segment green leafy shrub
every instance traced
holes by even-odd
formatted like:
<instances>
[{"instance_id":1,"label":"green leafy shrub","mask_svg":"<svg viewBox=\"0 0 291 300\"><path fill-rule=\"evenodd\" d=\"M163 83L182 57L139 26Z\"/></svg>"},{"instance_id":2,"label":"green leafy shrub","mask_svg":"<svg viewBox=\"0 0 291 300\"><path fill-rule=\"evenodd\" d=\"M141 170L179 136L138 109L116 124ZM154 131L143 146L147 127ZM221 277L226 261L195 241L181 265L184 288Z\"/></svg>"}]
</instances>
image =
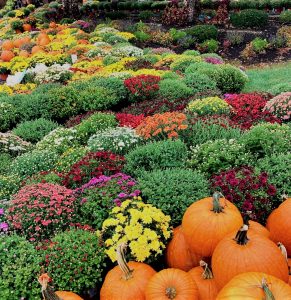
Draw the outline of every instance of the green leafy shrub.
<instances>
[{"instance_id":1,"label":"green leafy shrub","mask_svg":"<svg viewBox=\"0 0 291 300\"><path fill-rule=\"evenodd\" d=\"M175 227L181 224L182 218L185 211L193 202L208 196L210 192L207 180L202 174L196 171L181 169L169 169L165 170L157 170L150 172L143 172L138 179L138 188L142 191L143 199L147 202L160 209L167 215L171 215L171 225Z\"/></svg>"},{"instance_id":2,"label":"green leafy shrub","mask_svg":"<svg viewBox=\"0 0 291 300\"><path fill-rule=\"evenodd\" d=\"M268 46L268 43L266 39L263 39L258 37L256 38L251 42L252 48L256 53L263 53Z\"/></svg>"},{"instance_id":3,"label":"green leafy shrub","mask_svg":"<svg viewBox=\"0 0 291 300\"><path fill-rule=\"evenodd\" d=\"M291 92L291 83L286 82L282 82L282 83L275 84L274 86L270 87L270 88L267 92L275 96L276 96L282 93L287 92Z\"/></svg>"},{"instance_id":4,"label":"green leafy shrub","mask_svg":"<svg viewBox=\"0 0 291 300\"><path fill-rule=\"evenodd\" d=\"M210 39L205 41L200 44L199 45L199 49L203 52L214 53L218 51L219 47L219 42L213 39Z\"/></svg>"},{"instance_id":5,"label":"green leafy shrub","mask_svg":"<svg viewBox=\"0 0 291 300\"><path fill-rule=\"evenodd\" d=\"M17 136L12 133L9 132L3 133L0 132L0 154L5 153L10 155L14 157L21 154L26 152L31 149L31 145L30 143L23 140Z\"/></svg>"},{"instance_id":6,"label":"green leafy shrub","mask_svg":"<svg viewBox=\"0 0 291 300\"><path fill-rule=\"evenodd\" d=\"M230 15L230 20L233 26L239 28L265 27L267 25L268 19L268 14L265 12L260 10L254 9L246 9L236 13L234 13Z\"/></svg>"},{"instance_id":7,"label":"green leafy shrub","mask_svg":"<svg viewBox=\"0 0 291 300\"><path fill-rule=\"evenodd\" d=\"M207 40L212 39L216 40L218 36L218 32L217 28L213 25L197 25L195 26L190 28L186 30L186 32L194 37L197 41L197 42L201 43Z\"/></svg>"},{"instance_id":8,"label":"green leafy shrub","mask_svg":"<svg viewBox=\"0 0 291 300\"><path fill-rule=\"evenodd\" d=\"M187 98L192 94L193 94L191 88L188 87L182 80L166 79L160 81L159 86L160 86L159 93L161 97L170 101L175 101L176 99Z\"/></svg>"},{"instance_id":9,"label":"green leafy shrub","mask_svg":"<svg viewBox=\"0 0 291 300\"><path fill-rule=\"evenodd\" d=\"M15 123L16 119L16 114L17 110L16 109L12 104L4 102L0 102L0 131L6 131L10 129Z\"/></svg>"},{"instance_id":10,"label":"green leafy shrub","mask_svg":"<svg viewBox=\"0 0 291 300\"><path fill-rule=\"evenodd\" d=\"M186 55L187 56L182 56L182 57L175 60L170 66L171 70L175 71L179 71L183 73L184 73L187 67L189 67L192 63L199 62L202 60L200 56L196 56Z\"/></svg>"},{"instance_id":11,"label":"green leafy shrub","mask_svg":"<svg viewBox=\"0 0 291 300\"><path fill-rule=\"evenodd\" d=\"M147 10L145 11L141 11L139 14L139 19L142 20L147 20L151 19L154 15L155 14L151 11Z\"/></svg>"},{"instance_id":12,"label":"green leafy shrub","mask_svg":"<svg viewBox=\"0 0 291 300\"><path fill-rule=\"evenodd\" d=\"M54 168L59 156L54 152L50 150L34 150L17 157L11 164L11 170L12 174L15 174L21 178L24 179L27 177L35 174L42 171L48 171Z\"/></svg>"},{"instance_id":13,"label":"green leafy shrub","mask_svg":"<svg viewBox=\"0 0 291 300\"><path fill-rule=\"evenodd\" d=\"M262 123L252 127L249 131L245 132L238 141L243 144L247 152L251 152L254 157L261 158L277 153L287 153L290 149L291 131L289 126L285 125L266 123Z\"/></svg>"},{"instance_id":14,"label":"green leafy shrub","mask_svg":"<svg viewBox=\"0 0 291 300\"><path fill-rule=\"evenodd\" d=\"M252 157L250 153L245 151L244 145L233 139L228 140L224 139L218 139L213 141L208 141L205 143L191 148L191 154L189 162L188 161L190 167L195 170L196 169L201 171L209 177L214 174L227 169L244 165L248 165L249 162L252 161Z\"/></svg>"},{"instance_id":15,"label":"green leafy shrub","mask_svg":"<svg viewBox=\"0 0 291 300\"><path fill-rule=\"evenodd\" d=\"M0 199L5 199L10 200L11 196L15 193L16 193L20 186L21 181L19 177L14 174L11 175L9 174L5 175L0 175Z\"/></svg>"},{"instance_id":16,"label":"green leafy shrub","mask_svg":"<svg viewBox=\"0 0 291 300\"><path fill-rule=\"evenodd\" d=\"M257 161L256 166L261 172L267 172L268 176L268 181L276 187L278 198L278 202L282 202L284 195L291 195L291 156L290 152L285 154L274 154L270 156L266 156L266 157Z\"/></svg>"},{"instance_id":17,"label":"green leafy shrub","mask_svg":"<svg viewBox=\"0 0 291 300\"><path fill-rule=\"evenodd\" d=\"M41 118L31 121L26 121L22 123L19 123L15 129L13 131L14 134L22 138L23 140L35 143L42 139L42 138L50 132L58 127L58 123L42 118Z\"/></svg>"},{"instance_id":18,"label":"green leafy shrub","mask_svg":"<svg viewBox=\"0 0 291 300\"><path fill-rule=\"evenodd\" d=\"M195 72L191 73L187 73L185 76L185 80L184 80L187 86L191 88L193 93L198 93L212 91L218 90L215 82L208 76L204 74L202 74L198 72Z\"/></svg>"},{"instance_id":19,"label":"green leafy shrub","mask_svg":"<svg viewBox=\"0 0 291 300\"><path fill-rule=\"evenodd\" d=\"M279 17L280 22L285 23L290 23L291 21L291 12L290 10L286 10L282 12Z\"/></svg>"},{"instance_id":20,"label":"green leafy shrub","mask_svg":"<svg viewBox=\"0 0 291 300\"><path fill-rule=\"evenodd\" d=\"M159 169L176 168L183 167L185 164L187 156L187 150L186 146L182 141L178 140L173 141L171 140L166 140L158 142L151 143L138 147L131 151L126 155L126 162L125 169L127 173L133 176L141 174L141 172L154 170Z\"/></svg>"},{"instance_id":21,"label":"green leafy shrub","mask_svg":"<svg viewBox=\"0 0 291 300\"><path fill-rule=\"evenodd\" d=\"M86 143L90 137L98 131L106 130L106 129L114 127L118 124L117 123L115 116L113 114L97 112L81 122L81 123L74 128L77 130L77 134L78 138L82 143Z\"/></svg>"},{"instance_id":22,"label":"green leafy shrub","mask_svg":"<svg viewBox=\"0 0 291 300\"><path fill-rule=\"evenodd\" d=\"M12 161L12 156L7 153L0 153L0 174L6 174L8 171Z\"/></svg>"},{"instance_id":23,"label":"green leafy shrub","mask_svg":"<svg viewBox=\"0 0 291 300\"><path fill-rule=\"evenodd\" d=\"M85 230L76 229L60 233L55 236L50 243L41 247L39 251L42 258L42 263L49 275L53 278L54 285L57 290L68 290L78 293L95 288L96 284L101 281L102 272L105 266L104 261L104 255L103 248L99 246L100 242L96 234Z\"/></svg>"},{"instance_id":24,"label":"green leafy shrub","mask_svg":"<svg viewBox=\"0 0 291 300\"><path fill-rule=\"evenodd\" d=\"M4 236L0 236L0 271L1 275L0 286L0 298L4 300L7 299L19 299L23 298L35 300L39 300L40 296L40 286L37 279L41 271L40 266L40 258L33 244L29 242L22 237L16 235Z\"/></svg>"}]
</instances>

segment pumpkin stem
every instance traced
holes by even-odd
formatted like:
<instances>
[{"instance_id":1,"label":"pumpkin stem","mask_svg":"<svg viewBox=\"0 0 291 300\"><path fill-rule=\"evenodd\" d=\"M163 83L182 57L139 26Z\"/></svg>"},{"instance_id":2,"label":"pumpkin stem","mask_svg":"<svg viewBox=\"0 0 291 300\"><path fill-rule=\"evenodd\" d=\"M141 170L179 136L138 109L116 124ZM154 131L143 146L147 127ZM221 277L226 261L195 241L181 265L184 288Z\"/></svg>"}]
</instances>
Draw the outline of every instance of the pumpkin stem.
<instances>
[{"instance_id":1,"label":"pumpkin stem","mask_svg":"<svg viewBox=\"0 0 291 300\"><path fill-rule=\"evenodd\" d=\"M38 278L38 280L42 287L42 293L44 300L61 300L55 293L53 289L48 285L49 280L50 282L50 278L47 273L43 274Z\"/></svg>"},{"instance_id":2,"label":"pumpkin stem","mask_svg":"<svg viewBox=\"0 0 291 300\"><path fill-rule=\"evenodd\" d=\"M280 242L278 242L277 245L278 246L286 261L288 266L289 274L290 276L291 274L291 269L288 262L288 256L286 247Z\"/></svg>"},{"instance_id":3,"label":"pumpkin stem","mask_svg":"<svg viewBox=\"0 0 291 300\"><path fill-rule=\"evenodd\" d=\"M201 260L200 261L199 263L200 265L204 270L203 275L202 273L202 278L205 279L213 279L213 274L209 266L205 261Z\"/></svg>"},{"instance_id":4,"label":"pumpkin stem","mask_svg":"<svg viewBox=\"0 0 291 300\"><path fill-rule=\"evenodd\" d=\"M213 198L213 207L212 211L215 213L219 213L223 212L224 208L225 207L221 206L220 202L220 198L222 195L221 193L216 191L215 193L214 191Z\"/></svg>"},{"instance_id":5,"label":"pumpkin stem","mask_svg":"<svg viewBox=\"0 0 291 300\"><path fill-rule=\"evenodd\" d=\"M176 294L176 289L173 287L168 287L166 290L166 296L170 299L172 300L176 298L177 292Z\"/></svg>"},{"instance_id":6,"label":"pumpkin stem","mask_svg":"<svg viewBox=\"0 0 291 300\"><path fill-rule=\"evenodd\" d=\"M243 225L239 230L236 235L234 239L237 243L237 244L242 245L246 245L249 240L248 236L247 238L247 234L249 227L249 226L245 224L243 224Z\"/></svg>"},{"instance_id":7,"label":"pumpkin stem","mask_svg":"<svg viewBox=\"0 0 291 300\"><path fill-rule=\"evenodd\" d=\"M128 280L133 277L132 276L133 270L130 269L126 261L125 255L125 251L127 247L127 244L125 243L121 243L117 248L117 252L116 250L117 256L117 261L119 266L123 273L123 278L124 280Z\"/></svg>"},{"instance_id":8,"label":"pumpkin stem","mask_svg":"<svg viewBox=\"0 0 291 300\"><path fill-rule=\"evenodd\" d=\"M265 294L265 300L275 300L275 298L270 289L269 288L269 287L265 278L262 279L262 284L261 286Z\"/></svg>"}]
</instances>

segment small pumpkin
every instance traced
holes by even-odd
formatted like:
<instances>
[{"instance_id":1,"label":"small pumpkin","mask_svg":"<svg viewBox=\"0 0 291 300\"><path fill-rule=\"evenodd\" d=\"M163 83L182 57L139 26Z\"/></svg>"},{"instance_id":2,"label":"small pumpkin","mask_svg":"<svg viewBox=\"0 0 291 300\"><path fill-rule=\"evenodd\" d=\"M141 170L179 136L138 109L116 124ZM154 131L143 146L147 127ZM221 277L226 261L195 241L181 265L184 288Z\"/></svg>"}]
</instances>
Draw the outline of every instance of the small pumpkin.
<instances>
[{"instance_id":1,"label":"small pumpkin","mask_svg":"<svg viewBox=\"0 0 291 300\"><path fill-rule=\"evenodd\" d=\"M2 61L7 62L11 61L12 58L14 58L14 54L13 52L8 50L4 50L4 52L3 50L0 57Z\"/></svg>"},{"instance_id":2,"label":"small pumpkin","mask_svg":"<svg viewBox=\"0 0 291 300\"><path fill-rule=\"evenodd\" d=\"M196 284L193 280L189 274L179 269L169 268L170 269L165 269L156 274L150 279L146 288L146 300L198 300L198 289Z\"/></svg>"},{"instance_id":3,"label":"small pumpkin","mask_svg":"<svg viewBox=\"0 0 291 300\"><path fill-rule=\"evenodd\" d=\"M35 54L39 52L44 52L44 50L39 46L34 46L31 51L31 54Z\"/></svg>"},{"instance_id":4,"label":"small pumpkin","mask_svg":"<svg viewBox=\"0 0 291 300\"><path fill-rule=\"evenodd\" d=\"M100 300L121 300L125 299L130 300L145 300L145 289L149 279L157 272L147 264L136 262L131 262L127 263L125 259L125 252L126 244L121 244L117 250L117 259L118 265L108 272L103 283L100 294Z\"/></svg>"},{"instance_id":5,"label":"small pumpkin","mask_svg":"<svg viewBox=\"0 0 291 300\"><path fill-rule=\"evenodd\" d=\"M224 198L220 199L221 194L219 192L215 192L212 198L210 197L202 199L192 204L186 211L183 217L182 224L182 229L188 244L191 250L205 257L210 257L220 240L224 238L228 234L234 231L244 223L242 217L236 206Z\"/></svg>"},{"instance_id":6,"label":"small pumpkin","mask_svg":"<svg viewBox=\"0 0 291 300\"><path fill-rule=\"evenodd\" d=\"M216 299L219 300L237 300L250 299L258 300L262 299L269 300L275 300L273 299L284 300L291 299L291 287L281 280L273 276L264 273L256 272L246 272L248 273L243 273L236 276L226 285L223 288L219 293Z\"/></svg>"},{"instance_id":7,"label":"small pumpkin","mask_svg":"<svg viewBox=\"0 0 291 300\"><path fill-rule=\"evenodd\" d=\"M44 46L48 45L51 41L49 37L45 37L43 38L38 41L38 45L40 46Z\"/></svg>"},{"instance_id":8,"label":"small pumpkin","mask_svg":"<svg viewBox=\"0 0 291 300\"><path fill-rule=\"evenodd\" d=\"M186 272L195 267L199 266L199 262L202 258L202 256L197 254L193 251L191 251L185 239L181 226L179 226L173 230L173 235L172 239L167 246L166 253L166 258L167 266L171 268L175 268L180 269Z\"/></svg>"},{"instance_id":9,"label":"small pumpkin","mask_svg":"<svg viewBox=\"0 0 291 300\"><path fill-rule=\"evenodd\" d=\"M29 57L29 53L25 50L21 50L19 53L19 56L23 57L27 57L25 58Z\"/></svg>"},{"instance_id":10,"label":"small pumpkin","mask_svg":"<svg viewBox=\"0 0 291 300\"><path fill-rule=\"evenodd\" d=\"M14 45L12 41L10 40L5 40L2 44L2 48L3 50L7 50L8 51L13 49L14 47Z\"/></svg>"},{"instance_id":11,"label":"small pumpkin","mask_svg":"<svg viewBox=\"0 0 291 300\"><path fill-rule=\"evenodd\" d=\"M32 26L29 24L23 24L23 30L26 31L31 31L32 30Z\"/></svg>"},{"instance_id":12,"label":"small pumpkin","mask_svg":"<svg viewBox=\"0 0 291 300\"><path fill-rule=\"evenodd\" d=\"M203 261L200 261L200 266L194 268L188 272L196 283L197 285L199 296L199 300L215 300L218 293L218 290L211 270L207 263Z\"/></svg>"},{"instance_id":13,"label":"small pumpkin","mask_svg":"<svg viewBox=\"0 0 291 300\"><path fill-rule=\"evenodd\" d=\"M267 220L267 225L266 225L270 232L270 239L277 243L278 242L279 242L283 243L286 248L288 253L291 253L291 198L289 198L283 202L280 206L271 213Z\"/></svg>"},{"instance_id":14,"label":"small pumpkin","mask_svg":"<svg viewBox=\"0 0 291 300\"><path fill-rule=\"evenodd\" d=\"M83 300L83 298L72 292L64 291L60 291L54 292L53 290L48 284L51 280L49 276L45 273L38 278L38 280L42 287L42 291L43 299L46 300Z\"/></svg>"},{"instance_id":15,"label":"small pumpkin","mask_svg":"<svg viewBox=\"0 0 291 300\"><path fill-rule=\"evenodd\" d=\"M248 225L244 224L237 233L234 239L232 234L227 236L222 240L220 241L215 250L212 257L212 267L217 286L220 289L226 284L235 276L238 274L248 272L264 272L274 276L288 283L288 268L286 261L279 248L270 240L263 236L256 234L252 234L248 239Z\"/></svg>"}]
</instances>

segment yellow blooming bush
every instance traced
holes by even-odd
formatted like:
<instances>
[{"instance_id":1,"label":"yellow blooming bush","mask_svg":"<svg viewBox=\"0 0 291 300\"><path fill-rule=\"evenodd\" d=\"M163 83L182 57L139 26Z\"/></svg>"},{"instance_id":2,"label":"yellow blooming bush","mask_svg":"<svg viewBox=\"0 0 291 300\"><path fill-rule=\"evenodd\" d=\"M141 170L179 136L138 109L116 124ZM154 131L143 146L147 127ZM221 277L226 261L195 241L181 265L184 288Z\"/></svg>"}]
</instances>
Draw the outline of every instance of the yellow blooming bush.
<instances>
[{"instance_id":1,"label":"yellow blooming bush","mask_svg":"<svg viewBox=\"0 0 291 300\"><path fill-rule=\"evenodd\" d=\"M105 247L105 252L114 263L116 260L116 250L118 245L124 242L127 243L130 249L131 255L130 259L141 262L146 262L148 263L154 261L162 252L165 249L167 240L171 237L171 229L169 225L170 217L165 215L161 210L149 204L145 204L140 197L136 197L132 200L123 201L120 207L114 207L111 211L108 218L103 222L102 231L98 233L102 236Z\"/></svg>"},{"instance_id":2,"label":"yellow blooming bush","mask_svg":"<svg viewBox=\"0 0 291 300\"><path fill-rule=\"evenodd\" d=\"M17 56L10 61L10 66L9 68L12 74L14 74L18 72L21 72L28 68L30 65L30 59L28 58Z\"/></svg>"},{"instance_id":3,"label":"yellow blooming bush","mask_svg":"<svg viewBox=\"0 0 291 300\"><path fill-rule=\"evenodd\" d=\"M131 33L127 32L120 32L116 33L116 35L120 36L129 41L130 40L135 39L135 35Z\"/></svg>"},{"instance_id":4,"label":"yellow blooming bush","mask_svg":"<svg viewBox=\"0 0 291 300\"><path fill-rule=\"evenodd\" d=\"M10 87L6 85L0 85L0 94L2 94L2 93L10 95L13 94L13 89Z\"/></svg>"},{"instance_id":5,"label":"yellow blooming bush","mask_svg":"<svg viewBox=\"0 0 291 300\"><path fill-rule=\"evenodd\" d=\"M192 101L188 104L187 110L200 116L207 115L226 114L230 113L230 107L226 101L216 96L214 97L209 97L201 99L197 99Z\"/></svg>"}]
</instances>

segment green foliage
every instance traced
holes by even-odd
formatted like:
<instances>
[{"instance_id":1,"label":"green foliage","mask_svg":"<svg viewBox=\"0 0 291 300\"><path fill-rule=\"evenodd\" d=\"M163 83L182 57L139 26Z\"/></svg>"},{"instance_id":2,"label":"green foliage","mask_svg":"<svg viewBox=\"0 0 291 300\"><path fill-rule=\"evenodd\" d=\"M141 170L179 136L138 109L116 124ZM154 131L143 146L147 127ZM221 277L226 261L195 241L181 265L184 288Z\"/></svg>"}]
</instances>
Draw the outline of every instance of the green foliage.
<instances>
[{"instance_id":1,"label":"green foliage","mask_svg":"<svg viewBox=\"0 0 291 300\"><path fill-rule=\"evenodd\" d=\"M77 134L78 138L83 144L87 142L90 137L98 131L101 131L106 129L109 128L115 127L117 124L116 118L113 114L97 112L88 118L84 120L78 125L74 128L77 130Z\"/></svg>"},{"instance_id":2,"label":"green foliage","mask_svg":"<svg viewBox=\"0 0 291 300\"><path fill-rule=\"evenodd\" d=\"M231 14L230 19L231 22L234 27L242 28L246 28L259 27L261 28L266 26L268 21L268 14L265 12L260 10L252 9L247 9L240 11L241 12Z\"/></svg>"},{"instance_id":3,"label":"green foliage","mask_svg":"<svg viewBox=\"0 0 291 300\"><path fill-rule=\"evenodd\" d=\"M4 236L0 236L0 272L1 276L0 285L0 298L4 300L17 300L23 298L35 300L40 300L40 286L36 278L40 275L40 259L34 245L23 238L16 235Z\"/></svg>"},{"instance_id":4,"label":"green foliage","mask_svg":"<svg viewBox=\"0 0 291 300\"><path fill-rule=\"evenodd\" d=\"M275 96L276 96L282 93L287 92L291 92L291 83L285 82L281 82L283 83L279 83L271 87L267 92Z\"/></svg>"},{"instance_id":5,"label":"green foliage","mask_svg":"<svg viewBox=\"0 0 291 300\"><path fill-rule=\"evenodd\" d=\"M55 153L48 150L34 150L17 157L13 162L11 166L11 173L16 175L23 179L27 177L35 174L42 171L48 171L54 168L59 156Z\"/></svg>"},{"instance_id":6,"label":"green foliage","mask_svg":"<svg viewBox=\"0 0 291 300\"><path fill-rule=\"evenodd\" d=\"M219 42L213 39L209 39L205 41L198 46L204 51L202 52L214 53L218 51L219 47Z\"/></svg>"},{"instance_id":7,"label":"green foliage","mask_svg":"<svg viewBox=\"0 0 291 300\"><path fill-rule=\"evenodd\" d=\"M159 93L161 97L170 101L174 101L178 99L185 98L186 98L193 94L191 88L190 88L181 80L170 79L160 80L159 87L160 85Z\"/></svg>"},{"instance_id":8,"label":"green foliage","mask_svg":"<svg viewBox=\"0 0 291 300\"><path fill-rule=\"evenodd\" d=\"M197 56L185 55L187 56L182 56L182 57L175 60L170 66L171 70L175 71L179 71L183 73L184 73L187 68L192 64L196 62L200 62L201 61L201 57Z\"/></svg>"},{"instance_id":9,"label":"green foliage","mask_svg":"<svg viewBox=\"0 0 291 300\"><path fill-rule=\"evenodd\" d=\"M266 123L261 123L253 127L243 135L240 137L239 142L243 144L247 152L251 152L254 157L261 158L277 153L286 153L290 150L291 130L289 126L285 125Z\"/></svg>"},{"instance_id":10,"label":"green foliage","mask_svg":"<svg viewBox=\"0 0 291 300\"><path fill-rule=\"evenodd\" d=\"M0 153L0 174L6 174L8 172L10 165L12 161L12 157L7 153Z\"/></svg>"},{"instance_id":11,"label":"green foliage","mask_svg":"<svg viewBox=\"0 0 291 300\"><path fill-rule=\"evenodd\" d=\"M15 175L16 174L11 175L7 174L8 175L0 175L0 199L6 199L10 200L11 196L17 192L20 186L21 182L20 183L20 178Z\"/></svg>"},{"instance_id":12,"label":"green foliage","mask_svg":"<svg viewBox=\"0 0 291 300\"><path fill-rule=\"evenodd\" d=\"M166 140L161 142L150 143L143 146L140 146L131 151L125 156L126 160L125 171L133 176L138 175L145 171L149 171L159 169L175 168L184 167L187 156L187 150L186 146L182 141L178 140Z\"/></svg>"},{"instance_id":13,"label":"green foliage","mask_svg":"<svg viewBox=\"0 0 291 300\"><path fill-rule=\"evenodd\" d=\"M285 23L290 23L291 21L291 10L286 10L282 12L279 17L280 22Z\"/></svg>"},{"instance_id":14,"label":"green foliage","mask_svg":"<svg viewBox=\"0 0 291 300\"><path fill-rule=\"evenodd\" d=\"M207 40L212 39L216 40L218 36L218 32L217 28L213 25L197 25L195 26L190 28L186 30L187 33L191 35L195 38L197 42L201 43Z\"/></svg>"},{"instance_id":15,"label":"green foliage","mask_svg":"<svg viewBox=\"0 0 291 300\"><path fill-rule=\"evenodd\" d=\"M137 40L141 42L145 42L151 39L151 35L143 31L137 31L135 32L134 33L134 34Z\"/></svg>"},{"instance_id":16,"label":"green foliage","mask_svg":"<svg viewBox=\"0 0 291 300\"><path fill-rule=\"evenodd\" d=\"M266 39L262 39L258 37L256 38L251 42L252 48L256 53L261 53L268 47L268 43Z\"/></svg>"},{"instance_id":17,"label":"green foliage","mask_svg":"<svg viewBox=\"0 0 291 300\"><path fill-rule=\"evenodd\" d=\"M205 144L197 145L191 149L191 156L189 161L189 165L193 170L197 169L203 172L209 177L213 174L216 174L221 171L240 166L245 165L252 161L252 157L250 153L245 151L244 145L233 139L228 140L224 139L219 139L212 141L207 141Z\"/></svg>"},{"instance_id":18,"label":"green foliage","mask_svg":"<svg viewBox=\"0 0 291 300\"><path fill-rule=\"evenodd\" d=\"M138 187L142 192L145 201L162 210L167 215L171 215L171 225L175 227L181 224L182 218L185 211L192 203L209 195L209 187L206 179L200 172L183 169L168 169L166 170L157 170L150 172L143 172L138 179L139 184Z\"/></svg>"},{"instance_id":19,"label":"green foliage","mask_svg":"<svg viewBox=\"0 0 291 300\"><path fill-rule=\"evenodd\" d=\"M26 121L18 124L16 128L13 131L14 134L22 138L23 140L35 143L42 139L43 137L53 130L58 127L58 123L42 118L41 118L31 121Z\"/></svg>"},{"instance_id":20,"label":"green foliage","mask_svg":"<svg viewBox=\"0 0 291 300\"><path fill-rule=\"evenodd\" d=\"M10 129L15 122L16 118L16 113L17 111L15 107L11 104L0 100L0 131L6 131ZM4 99L6 97L3 97L3 101Z\"/></svg>"},{"instance_id":21,"label":"green foliage","mask_svg":"<svg viewBox=\"0 0 291 300\"><path fill-rule=\"evenodd\" d=\"M169 31L170 34L174 42L176 42L183 38L187 36L187 33L185 31L174 29L176 28L171 28Z\"/></svg>"},{"instance_id":22,"label":"green foliage","mask_svg":"<svg viewBox=\"0 0 291 300\"><path fill-rule=\"evenodd\" d=\"M217 89L216 83L212 80L206 75L202 74L198 72L194 72L192 73L187 73L185 77L185 82L187 86L191 88L193 93L198 93L212 91L218 90Z\"/></svg>"},{"instance_id":23,"label":"green foliage","mask_svg":"<svg viewBox=\"0 0 291 300\"><path fill-rule=\"evenodd\" d=\"M103 248L99 246L99 240L96 234L89 231L74 229L57 234L52 240L50 246L40 250L40 254L42 257L43 265L48 273L54 280L53 280L56 290L69 290L76 293L80 293L95 287L97 283L101 281L102 272L105 266Z\"/></svg>"},{"instance_id":24,"label":"green foliage","mask_svg":"<svg viewBox=\"0 0 291 300\"><path fill-rule=\"evenodd\" d=\"M147 20L151 19L154 15L155 14L151 11L147 10L145 11L141 11L139 14L139 19L142 20Z\"/></svg>"}]
</instances>

